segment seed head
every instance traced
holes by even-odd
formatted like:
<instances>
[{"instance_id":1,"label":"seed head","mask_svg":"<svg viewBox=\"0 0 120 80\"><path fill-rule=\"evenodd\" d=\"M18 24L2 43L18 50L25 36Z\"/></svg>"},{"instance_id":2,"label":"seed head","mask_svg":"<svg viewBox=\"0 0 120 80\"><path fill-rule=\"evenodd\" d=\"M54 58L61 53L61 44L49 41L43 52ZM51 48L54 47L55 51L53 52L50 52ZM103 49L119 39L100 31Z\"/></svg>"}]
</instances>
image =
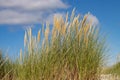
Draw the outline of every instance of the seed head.
<instances>
[{"instance_id":1,"label":"seed head","mask_svg":"<svg viewBox=\"0 0 120 80\"><path fill-rule=\"evenodd\" d=\"M45 35L45 39L48 40L49 32L49 24L46 24Z\"/></svg>"},{"instance_id":2,"label":"seed head","mask_svg":"<svg viewBox=\"0 0 120 80\"><path fill-rule=\"evenodd\" d=\"M60 31L60 28L61 24L60 19L58 19L55 15L54 20L54 26L56 30Z\"/></svg>"},{"instance_id":3,"label":"seed head","mask_svg":"<svg viewBox=\"0 0 120 80\"><path fill-rule=\"evenodd\" d=\"M25 31L24 40L24 47L26 47L27 43L27 33Z\"/></svg>"},{"instance_id":4,"label":"seed head","mask_svg":"<svg viewBox=\"0 0 120 80\"><path fill-rule=\"evenodd\" d=\"M64 24L62 27L62 35L65 35L66 30L67 26L67 24Z\"/></svg>"},{"instance_id":5,"label":"seed head","mask_svg":"<svg viewBox=\"0 0 120 80\"><path fill-rule=\"evenodd\" d=\"M89 15L90 14L86 14L83 19L82 22L82 28L84 26L87 19Z\"/></svg>"},{"instance_id":6,"label":"seed head","mask_svg":"<svg viewBox=\"0 0 120 80\"><path fill-rule=\"evenodd\" d=\"M20 61L22 61L22 49L20 49Z\"/></svg>"},{"instance_id":7,"label":"seed head","mask_svg":"<svg viewBox=\"0 0 120 80\"><path fill-rule=\"evenodd\" d=\"M32 35L32 29L30 27L28 30L29 37L33 36Z\"/></svg>"},{"instance_id":8,"label":"seed head","mask_svg":"<svg viewBox=\"0 0 120 80\"><path fill-rule=\"evenodd\" d=\"M37 42L41 41L40 40L40 30L38 31Z\"/></svg>"}]
</instances>

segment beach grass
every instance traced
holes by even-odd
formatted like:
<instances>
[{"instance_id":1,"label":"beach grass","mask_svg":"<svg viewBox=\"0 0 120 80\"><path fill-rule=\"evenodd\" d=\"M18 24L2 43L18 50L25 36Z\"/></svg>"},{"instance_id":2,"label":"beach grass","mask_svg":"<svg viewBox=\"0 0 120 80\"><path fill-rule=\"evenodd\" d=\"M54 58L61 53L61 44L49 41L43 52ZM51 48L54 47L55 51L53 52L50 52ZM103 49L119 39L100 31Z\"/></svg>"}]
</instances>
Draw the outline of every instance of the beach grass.
<instances>
[{"instance_id":1,"label":"beach grass","mask_svg":"<svg viewBox=\"0 0 120 80\"><path fill-rule=\"evenodd\" d=\"M97 26L93 26L92 24L92 20L88 20L88 18L90 14L86 14L83 18L79 15L74 15L74 9L70 17L69 14L66 14L66 18L54 16L54 19L52 29L50 27L49 23L45 23L47 24L40 30L39 30L37 35L35 36L32 35L32 29L30 28L25 31L24 42L24 50L20 49L20 57L15 61L12 72L13 76L12 80L99 80L100 78L101 73L105 58L105 50L106 50L104 38L101 37L99 32L99 28Z\"/></svg>"}]
</instances>

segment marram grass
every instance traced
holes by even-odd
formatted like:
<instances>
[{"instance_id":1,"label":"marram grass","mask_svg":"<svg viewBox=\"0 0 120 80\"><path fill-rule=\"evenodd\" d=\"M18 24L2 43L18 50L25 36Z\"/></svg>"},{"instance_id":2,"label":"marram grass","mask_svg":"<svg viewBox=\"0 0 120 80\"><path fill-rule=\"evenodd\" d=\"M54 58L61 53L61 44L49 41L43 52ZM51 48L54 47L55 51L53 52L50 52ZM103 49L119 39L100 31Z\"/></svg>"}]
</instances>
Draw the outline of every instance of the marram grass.
<instances>
[{"instance_id":1,"label":"marram grass","mask_svg":"<svg viewBox=\"0 0 120 80\"><path fill-rule=\"evenodd\" d=\"M73 11L69 21L68 13L65 20L62 16L58 18L55 15L52 30L50 30L48 22L45 29L43 25L42 31L38 31L38 32L37 36L32 36L32 29L28 29L25 33L24 40L24 51L20 50L20 59L17 60L15 65L14 68L14 76L13 80L100 80L101 70L102 67L104 62L104 58L105 52L104 54L105 48L104 43L105 42L100 39L98 28L96 26L92 26L92 21L88 21L87 17L88 19L89 14L86 14L83 19L82 17L81 19L80 15L76 16L74 15L74 11Z\"/></svg>"}]
</instances>

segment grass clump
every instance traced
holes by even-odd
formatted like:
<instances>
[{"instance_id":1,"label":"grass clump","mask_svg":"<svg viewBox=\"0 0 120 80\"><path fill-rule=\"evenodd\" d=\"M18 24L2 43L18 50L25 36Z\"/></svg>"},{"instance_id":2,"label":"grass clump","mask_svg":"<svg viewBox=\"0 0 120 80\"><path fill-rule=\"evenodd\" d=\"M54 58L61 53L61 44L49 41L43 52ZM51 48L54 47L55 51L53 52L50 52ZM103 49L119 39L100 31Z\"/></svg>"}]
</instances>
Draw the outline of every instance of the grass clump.
<instances>
[{"instance_id":1,"label":"grass clump","mask_svg":"<svg viewBox=\"0 0 120 80\"><path fill-rule=\"evenodd\" d=\"M52 30L49 29L49 24L46 24L46 28L41 31L39 31L37 37L33 36L32 35L32 31L33 30L29 29L25 32L25 36L24 40L25 48L24 52L20 51L20 55L21 55L19 60L17 63L15 72L16 80L98 80L100 79L101 69L103 65L105 46L104 47L104 42L101 38L100 40L99 32L98 28L96 26L92 26L92 21L88 21L88 18L89 14L86 14L82 20L79 15L77 16L74 15L74 10L69 21L67 13L65 21L62 17L58 18L55 15ZM42 39L41 37L42 35Z\"/></svg>"}]
</instances>

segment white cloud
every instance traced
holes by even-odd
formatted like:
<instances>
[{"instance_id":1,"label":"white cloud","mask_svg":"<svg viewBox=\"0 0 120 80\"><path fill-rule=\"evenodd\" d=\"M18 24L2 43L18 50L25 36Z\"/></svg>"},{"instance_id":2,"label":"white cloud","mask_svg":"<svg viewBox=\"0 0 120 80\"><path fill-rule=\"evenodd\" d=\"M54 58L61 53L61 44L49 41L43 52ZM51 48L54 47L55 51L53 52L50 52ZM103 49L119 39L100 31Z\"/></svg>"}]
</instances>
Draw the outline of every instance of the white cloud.
<instances>
[{"instance_id":1,"label":"white cloud","mask_svg":"<svg viewBox=\"0 0 120 80\"><path fill-rule=\"evenodd\" d=\"M69 7L60 0L0 0L0 24L31 24L38 23L46 21L46 19L48 19L50 20L49 17L50 19L51 15L55 14L54 11L56 9L67 9L65 8ZM59 11L58 13L60 14Z\"/></svg>"},{"instance_id":2,"label":"white cloud","mask_svg":"<svg viewBox=\"0 0 120 80\"><path fill-rule=\"evenodd\" d=\"M12 8L16 9L15 8L22 10L20 9L25 10L43 10L48 9L63 8L67 8L67 4L66 6L61 0L0 0L0 7L6 8L10 8L8 9Z\"/></svg>"},{"instance_id":3,"label":"white cloud","mask_svg":"<svg viewBox=\"0 0 120 80\"><path fill-rule=\"evenodd\" d=\"M99 21L97 17L91 14L90 13L87 19L88 21L92 21L92 25L95 26L99 25Z\"/></svg>"},{"instance_id":4,"label":"white cloud","mask_svg":"<svg viewBox=\"0 0 120 80\"><path fill-rule=\"evenodd\" d=\"M12 10L3 10L3 11L0 11L0 24L26 24L26 23L35 23L39 21L39 18L41 18L41 16L40 17L36 15L33 14L30 14L30 13L20 13L20 12L12 11ZM40 15L41 15L41 14Z\"/></svg>"}]
</instances>

